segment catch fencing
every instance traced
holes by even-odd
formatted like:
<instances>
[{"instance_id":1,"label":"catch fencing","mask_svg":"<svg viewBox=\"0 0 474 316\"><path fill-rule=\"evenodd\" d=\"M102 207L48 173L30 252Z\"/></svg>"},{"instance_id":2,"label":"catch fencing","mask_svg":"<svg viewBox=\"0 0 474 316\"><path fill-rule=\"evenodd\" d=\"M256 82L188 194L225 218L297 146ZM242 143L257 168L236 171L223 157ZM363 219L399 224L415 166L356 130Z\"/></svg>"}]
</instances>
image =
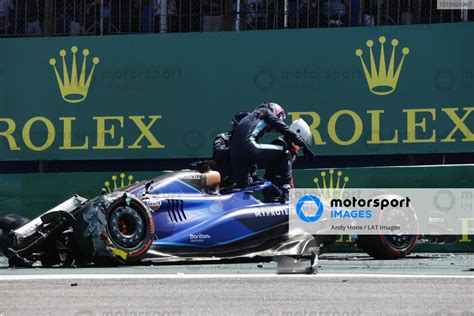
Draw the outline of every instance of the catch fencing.
<instances>
[{"instance_id":1,"label":"catch fencing","mask_svg":"<svg viewBox=\"0 0 474 316\"><path fill-rule=\"evenodd\" d=\"M29 36L97 35L118 34L188 32L233 31L281 29L342 27L423 24L461 22L474 20L472 10L437 10L437 0L266 0L47 0L0 0L0 36L6 37Z\"/></svg>"}]
</instances>

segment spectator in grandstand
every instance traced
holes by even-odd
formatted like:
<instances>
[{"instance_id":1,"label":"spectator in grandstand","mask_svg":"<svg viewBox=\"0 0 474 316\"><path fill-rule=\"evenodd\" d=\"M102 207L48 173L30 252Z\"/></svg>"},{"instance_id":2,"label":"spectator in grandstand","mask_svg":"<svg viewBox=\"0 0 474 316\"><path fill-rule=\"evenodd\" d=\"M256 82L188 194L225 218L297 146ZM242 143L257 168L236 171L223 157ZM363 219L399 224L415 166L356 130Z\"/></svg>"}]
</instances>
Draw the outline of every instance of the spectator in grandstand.
<instances>
[{"instance_id":1,"label":"spectator in grandstand","mask_svg":"<svg viewBox=\"0 0 474 316\"><path fill-rule=\"evenodd\" d=\"M92 0L87 9L86 14L90 16L94 19L95 23L94 28L96 34L110 34L110 28L111 24L110 23L111 15L110 0ZM101 6L103 2L103 7Z\"/></svg>"},{"instance_id":2,"label":"spectator in grandstand","mask_svg":"<svg viewBox=\"0 0 474 316\"><path fill-rule=\"evenodd\" d=\"M339 26L343 25L342 18L345 17L347 10L350 14L347 24L351 26L360 26L359 19L361 4L361 0L335 0L325 1L319 4L317 0L293 0L289 2L288 12L289 11L288 28L319 27L318 22L318 15L321 9L323 20L321 25Z\"/></svg>"},{"instance_id":3,"label":"spectator in grandstand","mask_svg":"<svg viewBox=\"0 0 474 316\"><path fill-rule=\"evenodd\" d=\"M406 25L412 24L413 22L413 16L411 12L411 3L409 2L404 2L400 4L402 8L401 19L401 24Z\"/></svg>"},{"instance_id":4,"label":"spectator in grandstand","mask_svg":"<svg viewBox=\"0 0 474 316\"><path fill-rule=\"evenodd\" d=\"M38 36L42 34L41 28L40 17L44 11L44 5L43 1L37 0L16 0L15 7L16 8L13 22L15 25L15 33L20 34L26 34L30 36Z\"/></svg>"},{"instance_id":5,"label":"spectator in grandstand","mask_svg":"<svg viewBox=\"0 0 474 316\"><path fill-rule=\"evenodd\" d=\"M318 4L317 0L294 0L289 2L288 9L288 28L297 28L312 27L316 26L317 19L318 13Z\"/></svg>"},{"instance_id":6,"label":"spectator in grandstand","mask_svg":"<svg viewBox=\"0 0 474 316\"><path fill-rule=\"evenodd\" d=\"M361 22L363 26L374 26L375 24L375 17L377 13L377 4L373 1L366 1L362 2L362 4L363 8L362 9L363 14Z\"/></svg>"},{"instance_id":7,"label":"spectator in grandstand","mask_svg":"<svg viewBox=\"0 0 474 316\"><path fill-rule=\"evenodd\" d=\"M170 0L166 3L160 1L162 0L136 0L141 4L140 13L140 32L146 33L155 32L161 32L161 12L162 4L166 4L167 8L167 32L174 32L177 19L176 18L176 0Z\"/></svg>"},{"instance_id":8,"label":"spectator in grandstand","mask_svg":"<svg viewBox=\"0 0 474 316\"><path fill-rule=\"evenodd\" d=\"M64 34L77 35L81 34L85 32L84 28L80 22L83 16L84 12L84 8L81 4L74 0L68 0L61 3L56 2L56 7L54 8L56 12L60 12L59 16L60 18L57 22L56 28L58 32Z\"/></svg>"},{"instance_id":9,"label":"spectator in grandstand","mask_svg":"<svg viewBox=\"0 0 474 316\"><path fill-rule=\"evenodd\" d=\"M15 33L20 34L26 34L30 36L38 36L42 34L41 23L42 18L44 11L44 1L40 0L16 0L15 8L16 10L14 17Z\"/></svg>"},{"instance_id":10,"label":"spectator in grandstand","mask_svg":"<svg viewBox=\"0 0 474 316\"><path fill-rule=\"evenodd\" d=\"M224 27L224 0L203 0L202 5L203 12L202 29L203 32L208 32L223 31Z\"/></svg>"},{"instance_id":11,"label":"spectator in grandstand","mask_svg":"<svg viewBox=\"0 0 474 316\"><path fill-rule=\"evenodd\" d=\"M44 1L40 0L27 0L26 7L26 34L32 36L38 36L42 34L41 23L40 24L41 16L44 12Z\"/></svg>"},{"instance_id":12,"label":"spectator in grandstand","mask_svg":"<svg viewBox=\"0 0 474 316\"><path fill-rule=\"evenodd\" d=\"M0 34L3 33L3 34L7 33L9 28L11 24L10 20L12 16L14 8L11 0L0 0Z\"/></svg>"},{"instance_id":13,"label":"spectator in grandstand","mask_svg":"<svg viewBox=\"0 0 474 316\"><path fill-rule=\"evenodd\" d=\"M71 35L79 35L84 33L84 28L80 23L76 21L71 19L68 24L69 24L69 26L68 33Z\"/></svg>"},{"instance_id":14,"label":"spectator in grandstand","mask_svg":"<svg viewBox=\"0 0 474 316\"><path fill-rule=\"evenodd\" d=\"M327 19L328 25L330 27L336 27L343 26L343 22L342 22L341 18L346 15L346 8L345 4L340 1L342 0L333 0L325 2L322 5L322 12L323 16Z\"/></svg>"},{"instance_id":15,"label":"spectator in grandstand","mask_svg":"<svg viewBox=\"0 0 474 316\"><path fill-rule=\"evenodd\" d=\"M246 28L251 30L270 29L275 28L276 24L275 16L274 15L275 11L274 4L273 0L245 0L245 4L244 11L246 14L246 19L245 17L247 27Z\"/></svg>"}]
</instances>

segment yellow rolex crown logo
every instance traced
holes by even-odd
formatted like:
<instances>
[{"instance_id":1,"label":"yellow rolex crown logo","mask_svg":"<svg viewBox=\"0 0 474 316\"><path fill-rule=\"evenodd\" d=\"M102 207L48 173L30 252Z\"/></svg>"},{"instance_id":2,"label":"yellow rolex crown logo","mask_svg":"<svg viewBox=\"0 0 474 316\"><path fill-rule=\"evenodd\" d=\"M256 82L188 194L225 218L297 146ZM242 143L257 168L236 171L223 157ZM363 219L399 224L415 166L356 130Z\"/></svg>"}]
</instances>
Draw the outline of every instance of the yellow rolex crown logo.
<instances>
[{"instance_id":1,"label":"yellow rolex crown logo","mask_svg":"<svg viewBox=\"0 0 474 316\"><path fill-rule=\"evenodd\" d=\"M91 52L87 49L82 50L83 60L80 74L78 77L77 60L77 56L78 49L75 45L71 47L72 57L72 64L70 72L68 69L66 58L67 52L63 49L58 52L62 59L62 64L63 76L61 77L57 69L56 64L57 62L55 58L51 58L49 62L53 67L59 87L63 100L70 103L79 103L86 99L93 75L95 67L99 62L99 58L95 56L92 60L92 68L87 76L87 59Z\"/></svg>"},{"instance_id":2,"label":"yellow rolex crown logo","mask_svg":"<svg viewBox=\"0 0 474 316\"><path fill-rule=\"evenodd\" d=\"M128 178L125 173L120 173L119 177L118 178L115 174L111 177L112 183L109 181L105 181L104 183L106 190L110 193L116 190L125 186L131 185L133 183L139 183L139 181L137 181L133 182L134 178L134 176L129 174Z\"/></svg>"},{"instance_id":3,"label":"yellow rolex crown logo","mask_svg":"<svg viewBox=\"0 0 474 316\"><path fill-rule=\"evenodd\" d=\"M313 181L317 185L319 197L326 201L328 201L332 199L341 198L346 185L349 181L349 177L346 176L342 179L343 172L339 170L336 174L337 178L335 182L334 179L335 169L330 169L328 172L324 171L321 172L321 180L316 176ZM329 179L327 178L329 173Z\"/></svg>"},{"instance_id":4,"label":"yellow rolex crown logo","mask_svg":"<svg viewBox=\"0 0 474 316\"><path fill-rule=\"evenodd\" d=\"M392 50L388 68L387 70L385 56L384 45L386 41L385 36L379 37L380 49L380 54L378 68L377 68L373 51L374 41L369 40L365 43L369 49L370 55L370 71L369 71L363 58L362 59L363 53L362 49L356 49L355 54L360 58L365 76L370 90L373 94L380 95L387 95L395 91L402 67L404 62L405 56L409 54L409 48L405 47L402 50L402 57L400 62L395 69L396 49L400 42L396 39L391 40Z\"/></svg>"}]
</instances>

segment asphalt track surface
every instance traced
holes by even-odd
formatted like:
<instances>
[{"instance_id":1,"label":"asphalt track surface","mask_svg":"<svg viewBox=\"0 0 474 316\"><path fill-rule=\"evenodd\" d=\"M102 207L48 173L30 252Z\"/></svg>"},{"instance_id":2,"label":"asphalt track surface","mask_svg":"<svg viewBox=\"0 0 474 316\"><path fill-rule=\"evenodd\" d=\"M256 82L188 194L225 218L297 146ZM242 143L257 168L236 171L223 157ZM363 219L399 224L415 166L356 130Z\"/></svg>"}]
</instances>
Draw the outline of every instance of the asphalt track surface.
<instances>
[{"instance_id":1,"label":"asphalt track surface","mask_svg":"<svg viewBox=\"0 0 474 316\"><path fill-rule=\"evenodd\" d=\"M328 254L321 257L319 273L315 275L275 275L276 265L272 263L253 264L154 266L126 267L115 268L49 269L8 269L4 258L0 258L0 315L110 315L124 316L167 315L276 315L286 316L347 315L474 315L474 254L417 254L403 260L389 261L373 260L364 254Z\"/></svg>"}]
</instances>

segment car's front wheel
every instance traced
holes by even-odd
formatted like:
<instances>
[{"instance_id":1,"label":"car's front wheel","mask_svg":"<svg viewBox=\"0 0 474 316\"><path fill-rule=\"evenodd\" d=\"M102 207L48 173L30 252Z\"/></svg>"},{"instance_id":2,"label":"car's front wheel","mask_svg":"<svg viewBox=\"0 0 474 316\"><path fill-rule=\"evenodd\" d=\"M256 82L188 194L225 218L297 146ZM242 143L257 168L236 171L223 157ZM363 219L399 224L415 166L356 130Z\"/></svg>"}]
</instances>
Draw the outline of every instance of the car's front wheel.
<instances>
[{"instance_id":1,"label":"car's front wheel","mask_svg":"<svg viewBox=\"0 0 474 316\"><path fill-rule=\"evenodd\" d=\"M24 225L30 221L26 218L15 214L8 214L0 217L0 251L4 253L11 244L10 232Z\"/></svg>"},{"instance_id":2,"label":"car's front wheel","mask_svg":"<svg viewBox=\"0 0 474 316\"><path fill-rule=\"evenodd\" d=\"M13 214L8 214L0 217L0 252L7 256L7 249L12 246L13 241L10 233L20 227L28 223L29 221L28 219L19 215ZM20 258L14 257L9 257L9 266L28 267L32 265L32 262Z\"/></svg>"},{"instance_id":3,"label":"car's front wheel","mask_svg":"<svg viewBox=\"0 0 474 316\"><path fill-rule=\"evenodd\" d=\"M76 242L86 259L102 266L108 266L120 263L127 264L132 263L140 259L148 250L152 244L154 233L154 228L152 216L148 208L139 200L133 197L128 197L124 195L123 197L115 197L111 204L103 203L99 198L92 202L78 218L78 223L75 228Z\"/></svg>"}]
</instances>

